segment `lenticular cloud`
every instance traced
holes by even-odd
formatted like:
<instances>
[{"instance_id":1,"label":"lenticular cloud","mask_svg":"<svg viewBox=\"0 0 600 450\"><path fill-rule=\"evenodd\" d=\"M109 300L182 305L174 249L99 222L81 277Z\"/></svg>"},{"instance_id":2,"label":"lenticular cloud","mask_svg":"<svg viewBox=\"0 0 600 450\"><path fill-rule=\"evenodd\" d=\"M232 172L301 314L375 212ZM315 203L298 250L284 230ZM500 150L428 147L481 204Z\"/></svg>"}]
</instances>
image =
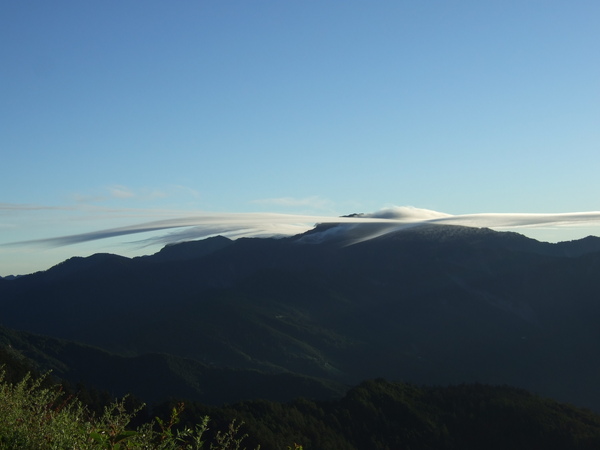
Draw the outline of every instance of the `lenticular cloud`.
<instances>
[{"instance_id":1,"label":"lenticular cloud","mask_svg":"<svg viewBox=\"0 0 600 450\"><path fill-rule=\"evenodd\" d=\"M92 231L86 233L6 244L15 246L30 245L49 247L56 247L115 237L143 233L164 231L162 235L138 241L142 245L164 244L197 239L220 234L232 238L253 237L290 236L310 230L317 224L336 224L340 227L355 230L367 224L370 231L357 240L364 240L392 232L427 224L439 224L506 229L531 227L600 226L600 211L567 213L543 214L515 213L489 213L453 215L430 210L410 207L393 207L369 214L360 214L342 217L262 213L207 213L135 224L122 227Z\"/></svg>"},{"instance_id":2,"label":"lenticular cloud","mask_svg":"<svg viewBox=\"0 0 600 450\"><path fill-rule=\"evenodd\" d=\"M600 211L567 213L487 213L456 215L451 215L430 210L406 207L395 207L365 216L386 218L404 223L439 223L478 227L501 228L513 228L537 226L561 226L600 225Z\"/></svg>"}]
</instances>

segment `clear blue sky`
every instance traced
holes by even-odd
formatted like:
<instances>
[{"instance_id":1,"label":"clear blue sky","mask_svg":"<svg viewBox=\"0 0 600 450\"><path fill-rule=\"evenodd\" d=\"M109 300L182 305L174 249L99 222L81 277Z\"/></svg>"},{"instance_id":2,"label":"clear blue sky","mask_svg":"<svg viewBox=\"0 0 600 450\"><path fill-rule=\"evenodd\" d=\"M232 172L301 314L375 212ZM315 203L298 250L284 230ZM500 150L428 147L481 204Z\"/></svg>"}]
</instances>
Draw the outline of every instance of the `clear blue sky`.
<instances>
[{"instance_id":1,"label":"clear blue sky","mask_svg":"<svg viewBox=\"0 0 600 450\"><path fill-rule=\"evenodd\" d=\"M599 1L277 1L1 1L0 7L0 244L75 234L203 212L273 212L326 215L371 212L394 205L410 205L451 214L490 213L556 213L600 210L600 31ZM145 238L129 236L58 248L0 247L0 275L44 269L72 255L106 251L129 255L157 251L124 243ZM600 233L597 227L535 230L542 239L559 240Z\"/></svg>"}]
</instances>

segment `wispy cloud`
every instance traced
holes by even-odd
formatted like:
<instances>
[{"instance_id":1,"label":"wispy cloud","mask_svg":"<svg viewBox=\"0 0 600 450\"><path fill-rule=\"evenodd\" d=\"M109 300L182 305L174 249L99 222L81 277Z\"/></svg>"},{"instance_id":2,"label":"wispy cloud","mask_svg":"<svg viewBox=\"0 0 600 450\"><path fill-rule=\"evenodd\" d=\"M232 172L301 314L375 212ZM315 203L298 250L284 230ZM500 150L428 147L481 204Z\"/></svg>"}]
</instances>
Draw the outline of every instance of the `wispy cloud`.
<instances>
[{"instance_id":1,"label":"wispy cloud","mask_svg":"<svg viewBox=\"0 0 600 450\"><path fill-rule=\"evenodd\" d=\"M187 194L188 195L194 198L198 198L202 196L201 195L200 192L195 189L182 185L171 185L169 189L174 191L174 192Z\"/></svg>"},{"instance_id":2,"label":"wispy cloud","mask_svg":"<svg viewBox=\"0 0 600 450\"><path fill-rule=\"evenodd\" d=\"M155 231L168 230L180 228L189 228L187 232L180 235L172 234L173 239L165 238L165 242L181 240L181 236L198 238L216 234L243 236L250 236L290 234L291 229L300 232L311 228L311 224L323 221L339 221L339 217L329 219L319 216L308 216L265 213L221 213L211 214L207 213L186 217L180 217L147 222L126 226L100 230L79 234L5 244L10 246L29 245L35 245L49 247L55 247L120 236ZM363 219L368 222L371 219Z\"/></svg>"},{"instance_id":3,"label":"wispy cloud","mask_svg":"<svg viewBox=\"0 0 600 450\"><path fill-rule=\"evenodd\" d=\"M554 228L569 227L600 226L600 211L561 213L481 213L457 215L452 215L430 210L410 207L392 207L365 216L386 218L390 220L382 226L379 230L365 236L360 240L369 239L387 233L397 231L406 228L426 224L435 224L458 225L483 228L482 227L496 229L509 229L550 227Z\"/></svg>"},{"instance_id":4,"label":"wispy cloud","mask_svg":"<svg viewBox=\"0 0 600 450\"><path fill-rule=\"evenodd\" d=\"M121 236L150 232L165 231L164 234L138 241L140 245L163 244L196 239L219 234L231 237L254 236L292 235L311 229L315 224L324 223L340 224L340 227L353 227L356 232L359 225L370 224L370 228L356 240L363 240L387 233L426 224L441 224L508 229L524 227L547 227L600 226L600 211L544 214L510 213L489 213L458 215L452 215L429 210L407 207L393 207L373 213L349 217L264 213L206 213L183 217L170 218L64 236L4 244L6 246L33 246L56 247Z\"/></svg>"},{"instance_id":5,"label":"wispy cloud","mask_svg":"<svg viewBox=\"0 0 600 450\"><path fill-rule=\"evenodd\" d=\"M56 210L72 210L76 208L69 206L51 206L32 204L26 204L4 203L0 203L0 212L10 212L33 211Z\"/></svg>"},{"instance_id":6,"label":"wispy cloud","mask_svg":"<svg viewBox=\"0 0 600 450\"><path fill-rule=\"evenodd\" d=\"M411 207L393 207L371 214L366 215L366 217L380 217L403 222L414 222L441 223L480 227L501 228L512 228L549 225L556 226L596 225L600 224L600 211L560 213L484 213L453 215L430 210Z\"/></svg>"},{"instance_id":7,"label":"wispy cloud","mask_svg":"<svg viewBox=\"0 0 600 450\"><path fill-rule=\"evenodd\" d=\"M192 188L181 185L170 185L159 187L140 187L134 188L120 184L108 185L90 193L73 193L72 198L77 204L96 204L108 202L112 200L122 201L125 200L133 200L141 202L176 197L191 197L195 199L200 197L199 192Z\"/></svg>"},{"instance_id":8,"label":"wispy cloud","mask_svg":"<svg viewBox=\"0 0 600 450\"><path fill-rule=\"evenodd\" d=\"M323 209L330 208L333 202L318 196L311 196L303 198L285 197L270 198L254 200L252 203L257 204L281 207L291 207L295 208L302 207L306 207L316 209Z\"/></svg>"},{"instance_id":9,"label":"wispy cloud","mask_svg":"<svg viewBox=\"0 0 600 450\"><path fill-rule=\"evenodd\" d=\"M119 185L113 185L108 188L109 192L112 197L124 199L125 198L131 198L136 196L133 191L125 186Z\"/></svg>"}]
</instances>

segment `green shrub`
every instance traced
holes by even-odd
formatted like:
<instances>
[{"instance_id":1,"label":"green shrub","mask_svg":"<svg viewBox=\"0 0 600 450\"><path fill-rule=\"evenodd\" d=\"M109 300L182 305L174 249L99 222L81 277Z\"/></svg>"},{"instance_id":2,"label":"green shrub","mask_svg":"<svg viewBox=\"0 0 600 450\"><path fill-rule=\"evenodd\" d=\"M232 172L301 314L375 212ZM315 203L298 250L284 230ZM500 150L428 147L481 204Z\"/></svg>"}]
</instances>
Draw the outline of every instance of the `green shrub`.
<instances>
[{"instance_id":1,"label":"green shrub","mask_svg":"<svg viewBox=\"0 0 600 450\"><path fill-rule=\"evenodd\" d=\"M232 422L226 431L217 433L213 442L207 448L202 436L207 431L209 418L206 416L193 428L174 429L184 408L182 403L173 408L169 420L157 418L134 429L130 427L131 421L140 409L128 412L125 406L125 399L113 402L99 417L93 416L78 399L65 394L60 386L48 388L43 387L44 377L34 379L28 374L18 383L8 383L2 370L0 374L0 449L111 449L115 450L130 449L224 449L239 450L244 436L239 435L240 426Z\"/></svg>"},{"instance_id":2,"label":"green shrub","mask_svg":"<svg viewBox=\"0 0 600 450\"><path fill-rule=\"evenodd\" d=\"M0 375L0 447L8 448L83 448L92 428L90 421L86 419L85 410L79 402L64 396L62 390L58 387L50 389L41 387L44 377L34 380L27 374L22 381L15 384L5 382L3 371Z\"/></svg>"}]
</instances>

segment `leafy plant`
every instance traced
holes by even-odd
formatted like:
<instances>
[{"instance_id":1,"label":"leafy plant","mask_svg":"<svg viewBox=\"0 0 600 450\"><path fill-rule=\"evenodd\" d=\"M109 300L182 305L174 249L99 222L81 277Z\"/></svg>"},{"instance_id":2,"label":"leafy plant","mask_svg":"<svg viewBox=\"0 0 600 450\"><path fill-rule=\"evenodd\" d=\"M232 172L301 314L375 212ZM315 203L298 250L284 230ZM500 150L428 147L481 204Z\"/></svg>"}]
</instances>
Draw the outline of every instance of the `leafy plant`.
<instances>
[{"instance_id":1,"label":"leafy plant","mask_svg":"<svg viewBox=\"0 0 600 450\"><path fill-rule=\"evenodd\" d=\"M59 385L48 388L42 387L47 375L35 379L28 375L15 384L6 381L4 371L0 371L0 449L59 449L63 448L123 450L128 449L190 450L207 448L203 436L208 429L209 417L205 415L198 425L175 429L184 408L183 402L172 408L169 420L164 420L158 417L135 428L130 427L132 420L143 406L127 412L125 398L115 401L106 407L103 414L96 418L76 397L66 395ZM218 431L208 448L216 450L239 450L245 435L239 435L240 426L233 421L225 432Z\"/></svg>"}]
</instances>

